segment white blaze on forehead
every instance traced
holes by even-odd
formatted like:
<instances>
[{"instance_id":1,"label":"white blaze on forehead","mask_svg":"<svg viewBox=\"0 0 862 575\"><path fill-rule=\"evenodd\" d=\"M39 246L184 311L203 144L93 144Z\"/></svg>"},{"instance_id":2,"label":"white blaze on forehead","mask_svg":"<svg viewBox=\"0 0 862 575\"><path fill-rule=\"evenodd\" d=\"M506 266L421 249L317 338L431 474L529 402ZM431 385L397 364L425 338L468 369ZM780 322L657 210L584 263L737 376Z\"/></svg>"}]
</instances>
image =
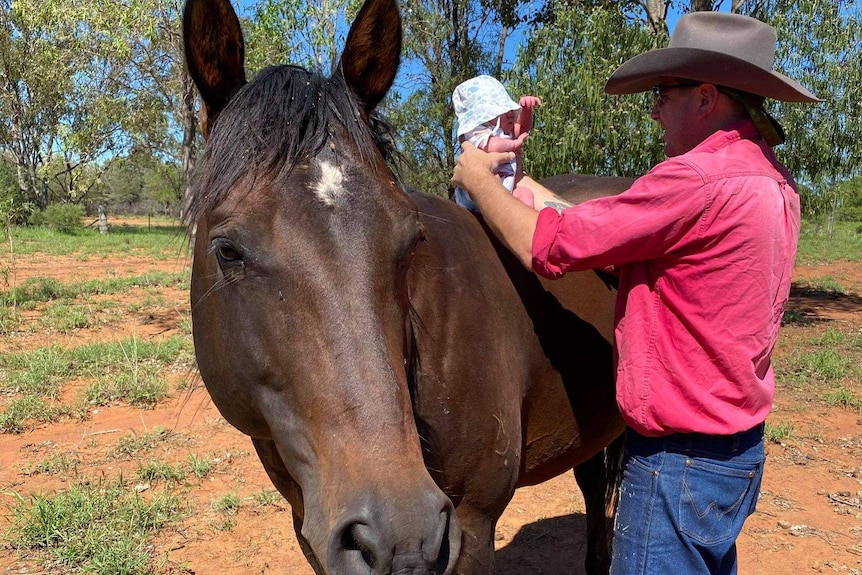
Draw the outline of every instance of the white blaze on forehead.
<instances>
[{"instance_id":1,"label":"white blaze on forehead","mask_svg":"<svg viewBox=\"0 0 862 575\"><path fill-rule=\"evenodd\" d=\"M335 206L338 197L345 191L342 185L344 175L340 168L325 161L319 162L320 172L320 179L312 187L315 194L322 202L328 206Z\"/></svg>"}]
</instances>

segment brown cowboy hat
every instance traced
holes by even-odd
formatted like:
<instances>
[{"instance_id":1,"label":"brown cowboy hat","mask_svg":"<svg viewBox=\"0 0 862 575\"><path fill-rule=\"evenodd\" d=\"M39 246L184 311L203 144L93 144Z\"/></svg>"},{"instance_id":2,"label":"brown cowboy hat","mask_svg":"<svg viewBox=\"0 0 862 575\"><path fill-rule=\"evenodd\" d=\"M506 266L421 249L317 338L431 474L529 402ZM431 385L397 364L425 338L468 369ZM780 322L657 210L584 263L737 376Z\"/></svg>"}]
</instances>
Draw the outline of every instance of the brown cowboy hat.
<instances>
[{"instance_id":1,"label":"brown cowboy hat","mask_svg":"<svg viewBox=\"0 0 862 575\"><path fill-rule=\"evenodd\" d=\"M756 19L737 14L703 11L687 14L680 18L672 34L667 48L652 50L625 61L612 75L604 88L608 94L627 94L647 91L657 84L662 76L694 80L726 87L777 100L796 102L817 102L821 100L797 82L780 73L773 71L777 35L772 27Z\"/></svg>"}]
</instances>

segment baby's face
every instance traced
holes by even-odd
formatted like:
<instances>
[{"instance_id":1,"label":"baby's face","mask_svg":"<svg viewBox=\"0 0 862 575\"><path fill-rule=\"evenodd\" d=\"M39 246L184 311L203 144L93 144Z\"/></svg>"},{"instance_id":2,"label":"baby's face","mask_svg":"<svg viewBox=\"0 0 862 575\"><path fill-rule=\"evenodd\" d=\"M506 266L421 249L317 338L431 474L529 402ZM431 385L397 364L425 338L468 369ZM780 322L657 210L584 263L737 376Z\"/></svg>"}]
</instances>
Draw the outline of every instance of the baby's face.
<instances>
[{"instance_id":1,"label":"baby's face","mask_svg":"<svg viewBox=\"0 0 862 575\"><path fill-rule=\"evenodd\" d=\"M515 112L511 110L504 114L500 116L500 125L502 130L507 133L510 134L514 133L514 126L516 118Z\"/></svg>"},{"instance_id":2,"label":"baby's face","mask_svg":"<svg viewBox=\"0 0 862 575\"><path fill-rule=\"evenodd\" d=\"M492 127L496 126L498 121L501 129L508 134L513 134L516 115L515 111L509 111L497 117L498 118L486 124Z\"/></svg>"}]
</instances>

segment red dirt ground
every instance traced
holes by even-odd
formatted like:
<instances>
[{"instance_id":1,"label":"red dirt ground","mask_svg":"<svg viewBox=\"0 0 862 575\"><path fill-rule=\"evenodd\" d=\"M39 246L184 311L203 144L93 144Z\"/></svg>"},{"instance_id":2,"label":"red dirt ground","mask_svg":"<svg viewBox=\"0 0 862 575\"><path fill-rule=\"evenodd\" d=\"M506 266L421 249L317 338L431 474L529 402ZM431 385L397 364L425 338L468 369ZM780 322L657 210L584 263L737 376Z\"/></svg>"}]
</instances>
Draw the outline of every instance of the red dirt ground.
<instances>
[{"instance_id":1,"label":"red dirt ground","mask_svg":"<svg viewBox=\"0 0 862 575\"><path fill-rule=\"evenodd\" d=\"M186 373L171 374L172 397L151 411L118 405L92 409L87 419L38 426L19 435L0 434L0 531L7 527L11 493L52 493L81 478L135 477L135 470L152 458L184 462L190 453L211 459L213 471L201 481L189 481L184 491L191 513L178 525L161 532L151 552L155 574L233 575L313 575L294 538L288 505L281 500L265 505L252 497L272 487L257 460L249 440L223 421L198 382L192 389L175 390L193 379ZM739 540L740 572L749 575L780 575L804 573L862 574L862 414L851 409L828 406L781 387L770 422L793 422L794 435L786 444L769 443L767 467L758 512L749 519ZM538 486L518 491L497 527L497 572L501 575L581 575L584 550L583 502L571 473ZM155 338L181 333L181 323L189 317L187 293L178 289L162 289L166 303L66 335L29 330L1 337L0 351L15 351L55 343L71 347L96 340L111 341L128 337ZM18 264L16 282L31 276L51 276L66 282L113 275L139 275L145 270L183 270L188 264L183 257L165 261L141 258L80 262L71 257L40 257ZM833 299L796 296L790 308L845 331L862 332L862 301L858 298ZM119 437L141 434L159 427L167 429L169 438L150 452L130 459L113 456ZM67 573L2 546L0 550L0 574ZM862 276L859 264L839 264L797 269L796 279L832 276L860 291ZM72 454L79 461L72 472L57 475L27 474L24 470L54 453ZM240 511L228 522L211 504L229 492L240 496ZM110 298L122 306L141 299L142 291ZM859 381L847 383L859 396ZM812 328L788 326L785 332ZM777 354L789 352L780 345Z\"/></svg>"}]
</instances>

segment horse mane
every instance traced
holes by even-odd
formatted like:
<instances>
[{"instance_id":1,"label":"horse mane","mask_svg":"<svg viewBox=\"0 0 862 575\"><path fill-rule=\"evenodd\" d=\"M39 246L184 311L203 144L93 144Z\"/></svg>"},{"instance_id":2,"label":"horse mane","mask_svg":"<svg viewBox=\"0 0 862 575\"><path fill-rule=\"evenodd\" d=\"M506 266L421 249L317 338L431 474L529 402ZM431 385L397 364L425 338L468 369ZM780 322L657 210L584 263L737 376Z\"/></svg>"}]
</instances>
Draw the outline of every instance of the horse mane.
<instances>
[{"instance_id":1,"label":"horse mane","mask_svg":"<svg viewBox=\"0 0 862 575\"><path fill-rule=\"evenodd\" d=\"M349 139L356 143L363 160L370 149L377 149L391 165L396 153L389 125L373 112L367 122L361 117L355 98L342 77L338 73L329 78L294 65L280 65L266 68L260 71L253 81L243 86L219 114L195 172L187 212L188 223L193 226L202 213L221 203L229 191L243 178L251 174L255 177L276 177L289 174L295 165L304 159L314 157L332 137L335 125L343 127Z\"/></svg>"}]
</instances>

